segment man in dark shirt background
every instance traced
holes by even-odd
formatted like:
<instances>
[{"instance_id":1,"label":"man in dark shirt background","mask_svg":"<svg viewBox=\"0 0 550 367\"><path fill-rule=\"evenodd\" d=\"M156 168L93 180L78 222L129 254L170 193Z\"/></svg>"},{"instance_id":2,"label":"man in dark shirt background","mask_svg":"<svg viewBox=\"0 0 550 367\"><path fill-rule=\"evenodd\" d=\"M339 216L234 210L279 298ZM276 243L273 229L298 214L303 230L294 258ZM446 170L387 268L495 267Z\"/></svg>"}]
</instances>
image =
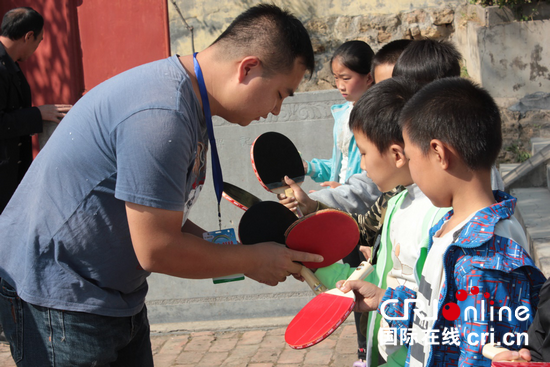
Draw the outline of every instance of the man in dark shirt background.
<instances>
[{"instance_id":1,"label":"man in dark shirt background","mask_svg":"<svg viewBox=\"0 0 550 367\"><path fill-rule=\"evenodd\" d=\"M12 9L4 15L1 27L0 42L0 213L2 212L32 162L32 146L31 135L42 132L43 121L52 121L58 123L65 114L72 107L69 105L47 105L32 107L31 90L26 78L19 67L18 62L25 61L34 53L42 40L44 35L43 29L44 21L42 16L30 7Z\"/></svg>"}]
</instances>

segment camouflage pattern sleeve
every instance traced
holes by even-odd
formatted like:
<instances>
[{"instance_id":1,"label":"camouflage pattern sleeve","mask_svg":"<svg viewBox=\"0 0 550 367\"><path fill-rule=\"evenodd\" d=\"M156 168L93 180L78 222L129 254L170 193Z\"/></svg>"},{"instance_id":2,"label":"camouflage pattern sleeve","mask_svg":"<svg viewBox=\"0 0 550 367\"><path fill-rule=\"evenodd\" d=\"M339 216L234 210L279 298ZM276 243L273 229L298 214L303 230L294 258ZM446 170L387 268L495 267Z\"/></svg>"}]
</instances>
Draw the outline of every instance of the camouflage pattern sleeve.
<instances>
[{"instance_id":1,"label":"camouflage pattern sleeve","mask_svg":"<svg viewBox=\"0 0 550 367\"><path fill-rule=\"evenodd\" d=\"M360 231L360 243L361 245L373 247L379 234L381 232L388 203L391 198L404 190L406 188L400 185L388 192L383 193L375 202L365 214L353 213L348 213L357 221ZM331 207L319 202L318 203L317 210L329 209Z\"/></svg>"},{"instance_id":2,"label":"camouflage pattern sleeve","mask_svg":"<svg viewBox=\"0 0 550 367\"><path fill-rule=\"evenodd\" d=\"M350 213L358 223L360 230L360 244L366 246L374 247L376 240L382 229L386 210L390 199L405 189L403 186L398 186L388 192L383 193L371 207L365 215Z\"/></svg>"}]
</instances>

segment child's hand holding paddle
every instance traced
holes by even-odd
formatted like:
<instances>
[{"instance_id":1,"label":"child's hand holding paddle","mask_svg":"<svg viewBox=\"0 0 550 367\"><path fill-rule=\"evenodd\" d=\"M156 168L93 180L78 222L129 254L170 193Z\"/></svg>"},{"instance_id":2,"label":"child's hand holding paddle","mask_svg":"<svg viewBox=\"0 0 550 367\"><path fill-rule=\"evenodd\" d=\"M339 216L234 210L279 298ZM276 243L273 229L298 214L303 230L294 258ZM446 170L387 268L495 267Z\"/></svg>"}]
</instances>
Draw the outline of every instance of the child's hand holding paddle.
<instances>
[{"instance_id":1,"label":"child's hand holding paddle","mask_svg":"<svg viewBox=\"0 0 550 367\"><path fill-rule=\"evenodd\" d=\"M302 213L306 215L316 211L317 207L317 202L309 198L309 197L301 188L296 182L287 176L285 176L285 183L290 186L293 191L294 197L288 197L283 193L277 195L280 203L284 205L289 209L294 212L296 212L296 208L299 206Z\"/></svg>"},{"instance_id":2,"label":"child's hand holding paddle","mask_svg":"<svg viewBox=\"0 0 550 367\"><path fill-rule=\"evenodd\" d=\"M492 360L494 362L501 361L499 362L518 361L523 360L529 362L531 361L531 355L529 350L524 348L519 351L512 351L506 350L503 352L501 352L495 356Z\"/></svg>"},{"instance_id":3,"label":"child's hand holding paddle","mask_svg":"<svg viewBox=\"0 0 550 367\"><path fill-rule=\"evenodd\" d=\"M356 296L356 302L354 310L356 312L365 312L377 310L378 307L386 291L368 282L361 280L350 280L346 282L342 280L336 283L336 287L344 293L351 291L354 291Z\"/></svg>"}]
</instances>

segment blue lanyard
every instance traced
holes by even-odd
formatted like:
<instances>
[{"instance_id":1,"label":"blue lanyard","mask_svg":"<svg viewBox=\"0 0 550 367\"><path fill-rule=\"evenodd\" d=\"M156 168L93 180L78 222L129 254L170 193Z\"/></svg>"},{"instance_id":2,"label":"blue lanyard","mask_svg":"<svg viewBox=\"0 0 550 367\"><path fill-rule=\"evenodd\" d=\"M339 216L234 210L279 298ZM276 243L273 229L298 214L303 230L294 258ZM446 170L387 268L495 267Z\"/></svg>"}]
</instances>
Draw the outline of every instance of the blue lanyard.
<instances>
[{"instance_id":1,"label":"blue lanyard","mask_svg":"<svg viewBox=\"0 0 550 367\"><path fill-rule=\"evenodd\" d=\"M213 127L212 118L208 96L201 68L196 58L197 53L193 53L194 65L194 70L198 82L207 128L208 135L210 143L211 151L212 171L214 182L214 186L218 204L218 216L220 231L221 229L221 214L220 205L223 189L223 177L216 144Z\"/></svg>"}]
</instances>

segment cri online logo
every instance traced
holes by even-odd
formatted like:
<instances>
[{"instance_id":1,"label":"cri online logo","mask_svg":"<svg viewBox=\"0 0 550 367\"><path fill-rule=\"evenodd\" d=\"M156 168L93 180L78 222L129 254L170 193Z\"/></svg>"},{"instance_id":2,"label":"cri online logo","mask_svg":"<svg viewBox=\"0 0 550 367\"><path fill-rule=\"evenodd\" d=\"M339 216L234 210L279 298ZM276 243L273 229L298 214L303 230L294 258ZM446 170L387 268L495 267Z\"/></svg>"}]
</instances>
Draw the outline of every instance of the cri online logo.
<instances>
[{"instance_id":1,"label":"cri online logo","mask_svg":"<svg viewBox=\"0 0 550 367\"><path fill-rule=\"evenodd\" d=\"M438 316L430 317L426 316L421 310L427 307L415 299L405 299L404 316L391 316L387 315L386 310L389 305L393 303L397 303L400 301L393 299L388 299L381 304L380 311L382 316L388 320L408 320L409 303L413 303L417 305L413 310L414 314L418 316L421 320L435 320ZM454 302L449 302L442 307L442 316L449 321L454 321L459 318L462 312L464 312L464 320L467 321L471 320L478 321L478 310L473 306L468 306L464 311ZM513 313L518 321L525 321L529 319L529 308L523 305L518 307L513 312L508 306L497 307L497 314L500 322L506 317L511 322ZM469 295L466 290L461 289L456 292L456 299L459 301L465 301ZM489 320L494 321L495 316L494 301L490 299L489 303ZM479 314L481 321L485 321L485 300L481 300L481 311ZM474 296L478 295L480 291L477 286L472 286L469 293ZM438 302L432 302L433 311L432 314L437 315ZM482 295L486 299L490 298L490 294L486 292Z\"/></svg>"},{"instance_id":2,"label":"cri online logo","mask_svg":"<svg viewBox=\"0 0 550 367\"><path fill-rule=\"evenodd\" d=\"M449 302L443 306L442 314L445 319L449 321L453 321L457 319L460 315L461 311L460 307L454 302ZM458 301L465 301L468 296L468 292L462 289L461 289L456 292L456 297ZM479 289L477 286L473 286L470 290L471 295L476 295L479 293ZM487 300L491 295L485 291L484 296ZM489 304L494 305L494 301L491 300Z\"/></svg>"}]
</instances>

